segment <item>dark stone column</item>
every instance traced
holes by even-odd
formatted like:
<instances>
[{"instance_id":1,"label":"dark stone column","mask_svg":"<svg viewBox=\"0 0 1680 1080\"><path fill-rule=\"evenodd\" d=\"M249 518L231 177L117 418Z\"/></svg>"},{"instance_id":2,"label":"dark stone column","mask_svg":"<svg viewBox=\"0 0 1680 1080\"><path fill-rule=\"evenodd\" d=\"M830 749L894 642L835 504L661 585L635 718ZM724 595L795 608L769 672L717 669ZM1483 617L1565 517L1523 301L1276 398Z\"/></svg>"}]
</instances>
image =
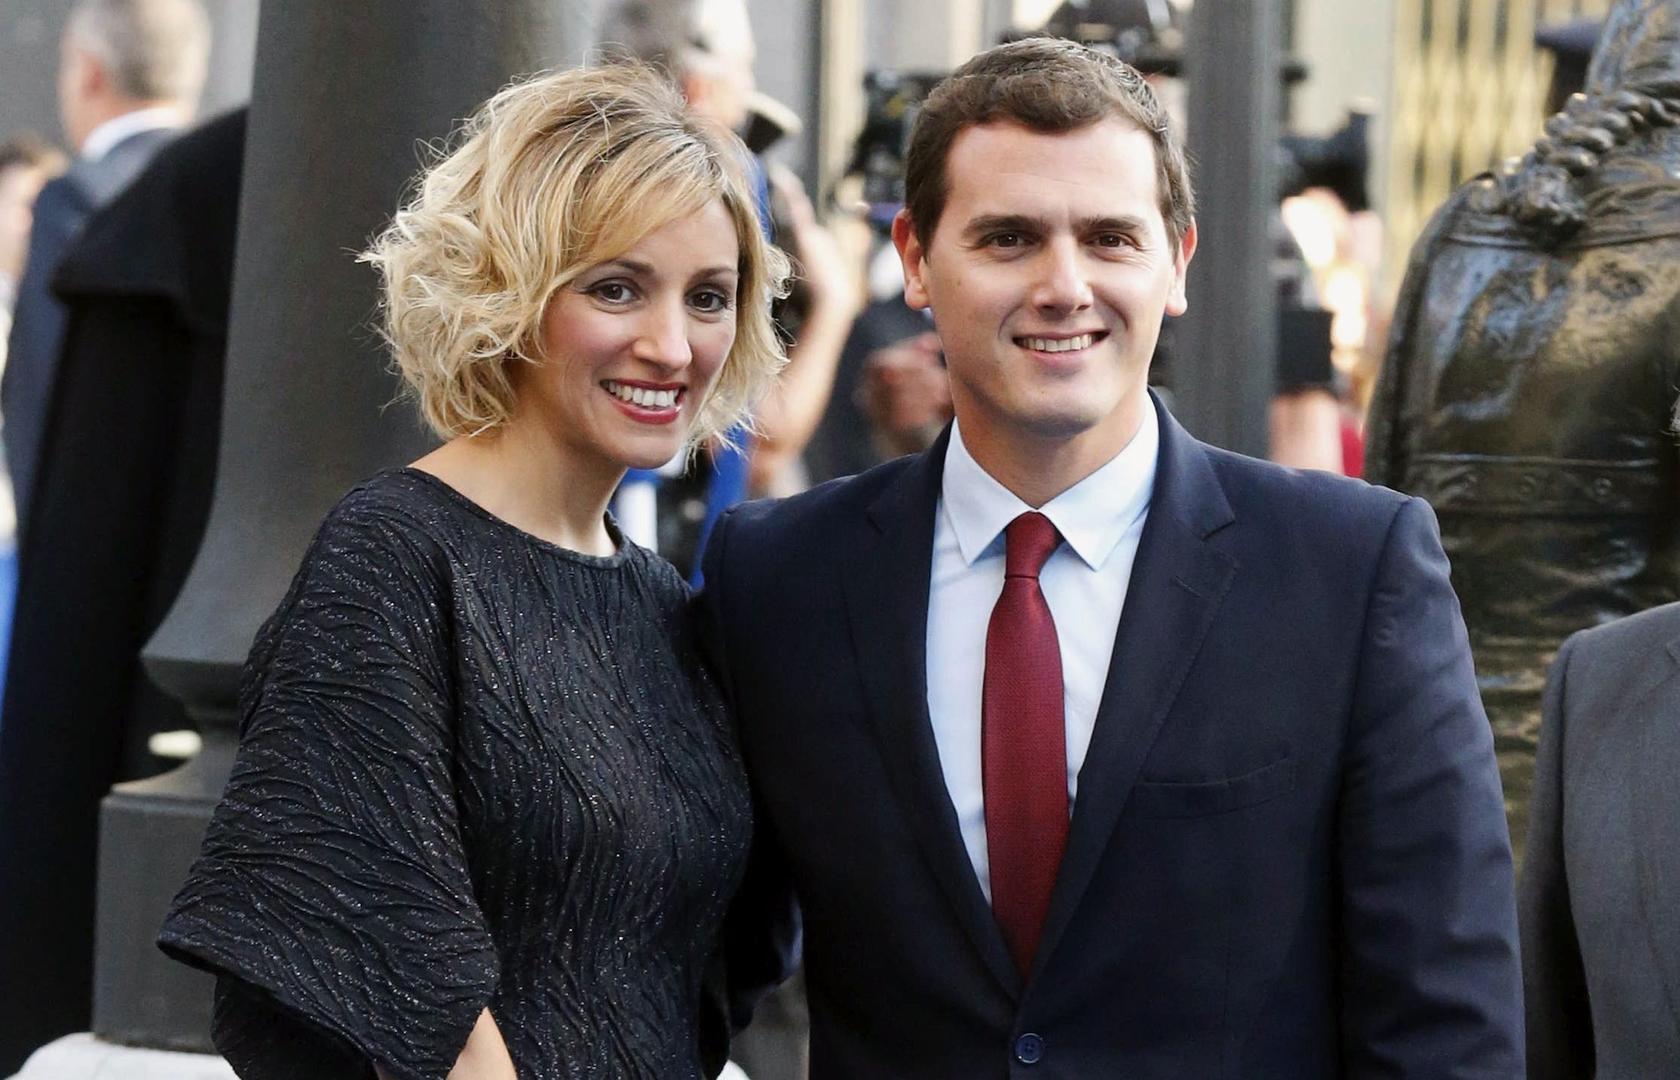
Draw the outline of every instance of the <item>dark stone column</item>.
<instances>
[{"instance_id":1,"label":"dark stone column","mask_svg":"<svg viewBox=\"0 0 1680 1080\"><path fill-rule=\"evenodd\" d=\"M165 909L187 870L227 774L236 741L235 697L240 669L257 628L279 601L320 518L355 481L424 453L430 441L405 407L388 408L398 389L370 322L375 310L375 276L353 258L395 209L422 158L420 143L442 140L477 104L513 77L570 54L558 5L540 0L506 0L490 6L442 0L289 0L262 5L248 140L216 490L206 537L181 595L145 651L146 666L158 684L181 699L204 732L204 749L196 760L163 777L116 787L103 805L95 983L95 1033L116 1043L208 1051L210 980L165 959L152 943Z\"/></svg>"},{"instance_id":2,"label":"dark stone column","mask_svg":"<svg viewBox=\"0 0 1680 1080\"><path fill-rule=\"evenodd\" d=\"M1272 228L1277 209L1276 152L1281 102L1282 21L1279 0L1204 0L1192 8L1187 38L1188 142L1199 209L1200 248L1189 270L1190 310L1183 318L1173 359L1173 384L1177 415L1196 436L1229 449L1264 457L1268 449L1268 409L1275 381L1276 292L1270 275L1273 253Z\"/></svg>"}]
</instances>

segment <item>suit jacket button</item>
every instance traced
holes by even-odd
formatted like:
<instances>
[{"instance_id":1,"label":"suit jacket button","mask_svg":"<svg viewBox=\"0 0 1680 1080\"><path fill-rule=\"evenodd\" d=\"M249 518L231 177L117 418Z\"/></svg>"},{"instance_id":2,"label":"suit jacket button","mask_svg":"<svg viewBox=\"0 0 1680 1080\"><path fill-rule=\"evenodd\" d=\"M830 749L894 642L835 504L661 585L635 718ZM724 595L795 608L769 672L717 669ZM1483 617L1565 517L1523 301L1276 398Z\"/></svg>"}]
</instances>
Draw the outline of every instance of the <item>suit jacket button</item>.
<instances>
[{"instance_id":1,"label":"suit jacket button","mask_svg":"<svg viewBox=\"0 0 1680 1080\"><path fill-rule=\"evenodd\" d=\"M1044 1053L1044 1041L1039 1035L1032 1033L1026 1033L1017 1038L1014 1044L1014 1054L1017 1061L1024 1065L1035 1065L1042 1060Z\"/></svg>"}]
</instances>

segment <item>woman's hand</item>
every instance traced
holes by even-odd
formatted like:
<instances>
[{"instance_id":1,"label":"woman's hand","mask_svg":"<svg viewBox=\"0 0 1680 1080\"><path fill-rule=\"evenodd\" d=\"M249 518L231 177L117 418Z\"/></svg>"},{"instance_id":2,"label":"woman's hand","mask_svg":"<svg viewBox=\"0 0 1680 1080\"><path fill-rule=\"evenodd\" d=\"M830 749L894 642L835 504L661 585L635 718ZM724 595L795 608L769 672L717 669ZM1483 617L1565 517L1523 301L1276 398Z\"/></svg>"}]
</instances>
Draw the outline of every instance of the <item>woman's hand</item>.
<instances>
[{"instance_id":1,"label":"woman's hand","mask_svg":"<svg viewBox=\"0 0 1680 1080\"><path fill-rule=\"evenodd\" d=\"M487 1007L480 1015L454 1066L447 1075L446 1080L518 1080L517 1074L504 1041ZM379 1080L393 1080L383 1067L375 1066Z\"/></svg>"}]
</instances>

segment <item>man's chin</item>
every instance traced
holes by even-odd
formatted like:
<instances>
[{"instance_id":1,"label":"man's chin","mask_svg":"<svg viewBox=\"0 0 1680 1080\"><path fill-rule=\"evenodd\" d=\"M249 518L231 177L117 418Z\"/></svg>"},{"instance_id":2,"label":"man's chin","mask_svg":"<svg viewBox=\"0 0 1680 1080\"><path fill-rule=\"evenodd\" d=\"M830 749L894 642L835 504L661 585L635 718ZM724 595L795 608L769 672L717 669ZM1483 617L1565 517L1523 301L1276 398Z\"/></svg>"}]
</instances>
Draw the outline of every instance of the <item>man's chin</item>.
<instances>
[{"instance_id":1,"label":"man's chin","mask_svg":"<svg viewBox=\"0 0 1680 1080\"><path fill-rule=\"evenodd\" d=\"M1016 418L1016 425L1023 434L1042 440L1073 440L1110 425L1118 410L1099 411L1091 407L1089 401L1053 409L1038 409L1023 413Z\"/></svg>"}]
</instances>

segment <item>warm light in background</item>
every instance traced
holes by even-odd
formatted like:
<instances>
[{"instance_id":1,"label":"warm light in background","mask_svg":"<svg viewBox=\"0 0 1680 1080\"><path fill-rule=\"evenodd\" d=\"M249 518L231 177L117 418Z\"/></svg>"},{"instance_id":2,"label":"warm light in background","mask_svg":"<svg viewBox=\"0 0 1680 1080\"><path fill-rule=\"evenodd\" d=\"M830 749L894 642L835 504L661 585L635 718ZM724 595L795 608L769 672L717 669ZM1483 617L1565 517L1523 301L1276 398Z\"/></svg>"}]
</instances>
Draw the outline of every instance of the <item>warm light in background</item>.
<instances>
[{"instance_id":1,"label":"warm light in background","mask_svg":"<svg viewBox=\"0 0 1680 1080\"><path fill-rule=\"evenodd\" d=\"M1282 202L1281 211L1285 225L1299 246L1311 272L1322 305L1332 313L1332 361L1337 370L1351 377L1358 371L1368 343L1372 281L1381 260L1381 228L1369 212L1351 216L1341 202L1326 189L1312 189Z\"/></svg>"}]
</instances>

